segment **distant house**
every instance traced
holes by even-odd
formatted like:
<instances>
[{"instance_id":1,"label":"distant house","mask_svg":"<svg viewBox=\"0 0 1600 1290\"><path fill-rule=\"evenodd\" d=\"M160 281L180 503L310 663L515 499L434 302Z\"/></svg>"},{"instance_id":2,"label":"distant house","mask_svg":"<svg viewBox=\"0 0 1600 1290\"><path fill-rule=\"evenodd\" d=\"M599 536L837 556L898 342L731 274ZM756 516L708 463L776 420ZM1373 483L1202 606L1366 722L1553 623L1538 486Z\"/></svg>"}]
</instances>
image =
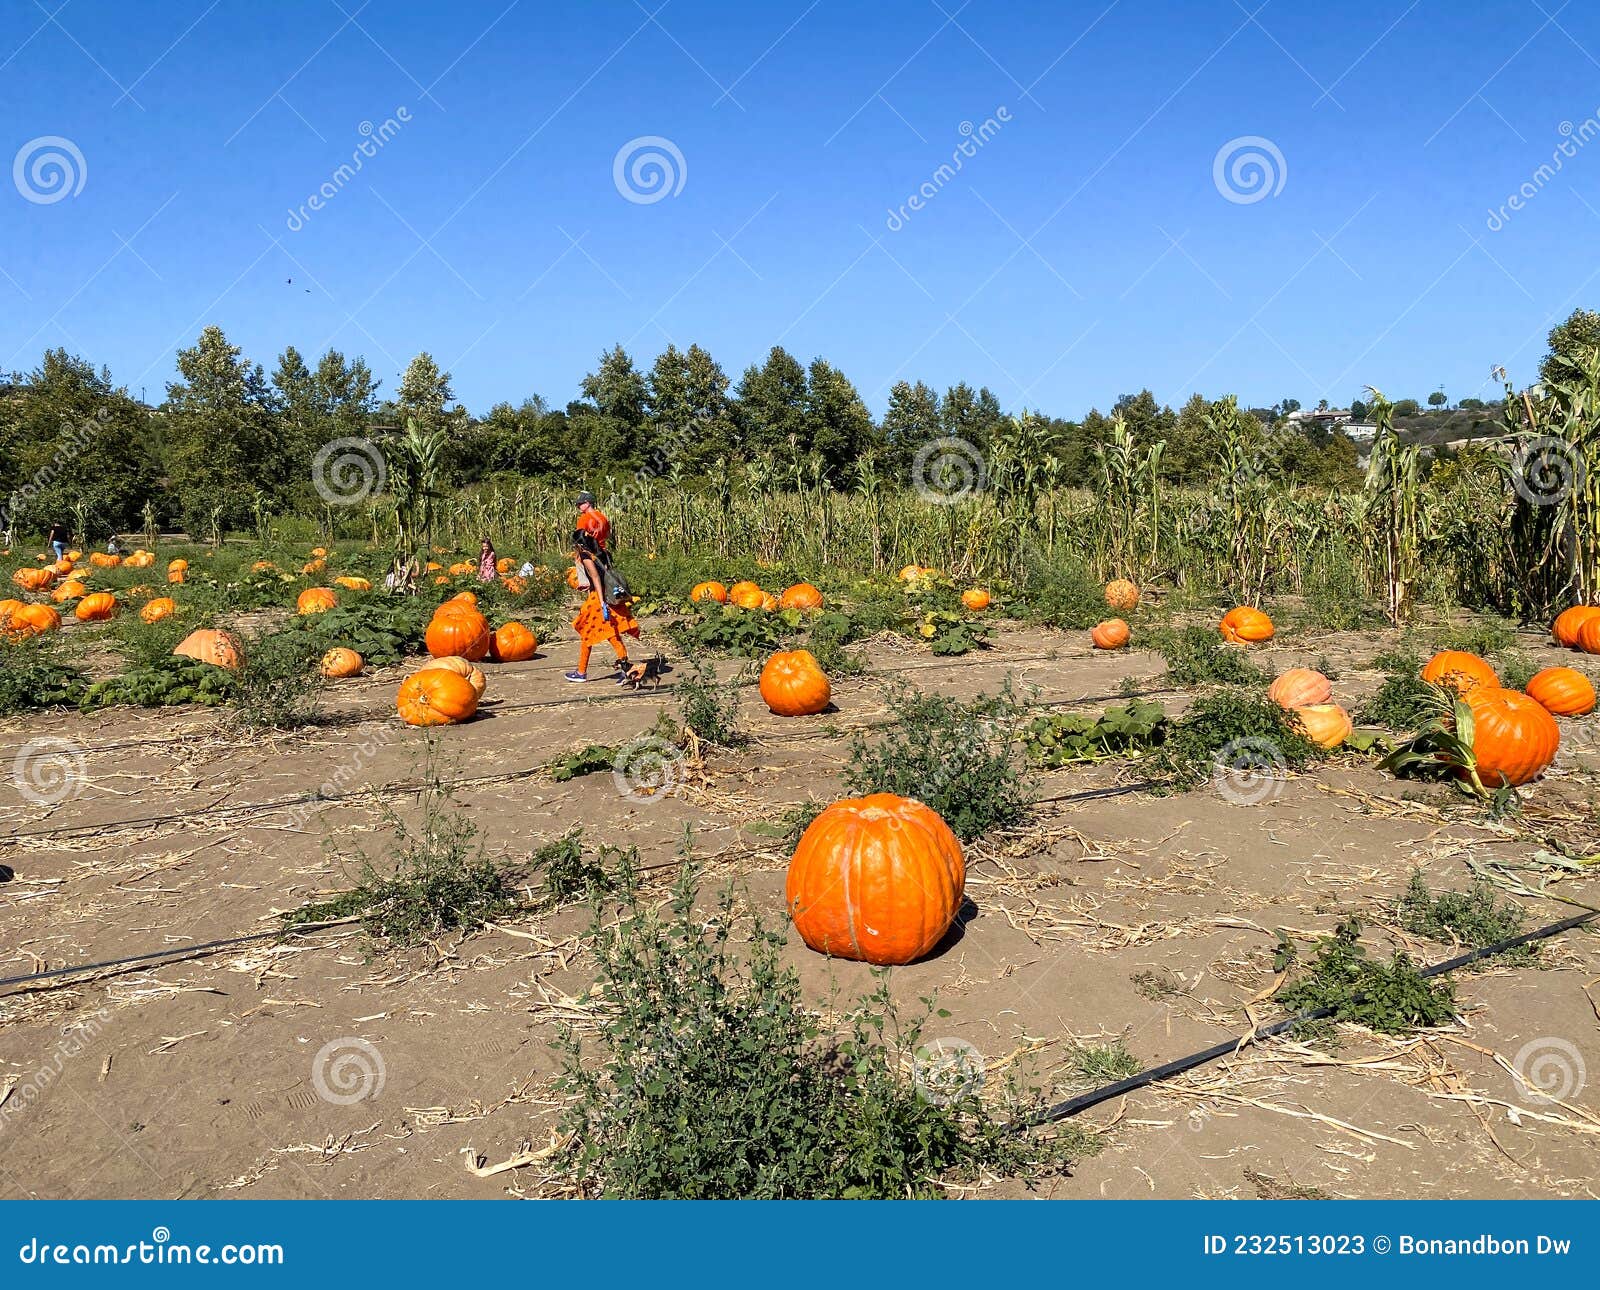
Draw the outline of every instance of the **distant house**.
<instances>
[{"instance_id":1,"label":"distant house","mask_svg":"<svg viewBox=\"0 0 1600 1290\"><path fill-rule=\"evenodd\" d=\"M1347 421L1340 427L1344 435L1356 444L1370 443L1374 441L1377 431L1377 425L1370 423L1360 423L1352 421Z\"/></svg>"},{"instance_id":2,"label":"distant house","mask_svg":"<svg viewBox=\"0 0 1600 1290\"><path fill-rule=\"evenodd\" d=\"M1351 421L1352 415L1350 409L1300 409L1288 414L1286 420L1293 425L1304 427L1313 425L1327 429L1342 426Z\"/></svg>"}]
</instances>

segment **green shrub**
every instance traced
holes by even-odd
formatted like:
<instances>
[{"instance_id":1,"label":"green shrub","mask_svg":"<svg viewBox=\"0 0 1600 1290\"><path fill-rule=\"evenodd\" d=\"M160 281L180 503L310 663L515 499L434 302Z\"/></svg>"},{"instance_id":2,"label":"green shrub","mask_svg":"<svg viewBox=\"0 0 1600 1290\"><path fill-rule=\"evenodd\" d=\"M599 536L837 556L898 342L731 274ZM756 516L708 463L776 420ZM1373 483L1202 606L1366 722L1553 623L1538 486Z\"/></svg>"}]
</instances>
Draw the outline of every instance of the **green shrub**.
<instances>
[{"instance_id":1,"label":"green shrub","mask_svg":"<svg viewBox=\"0 0 1600 1290\"><path fill-rule=\"evenodd\" d=\"M1397 906L1397 917L1401 926L1416 935L1437 941L1477 949L1520 935L1526 922L1525 911L1513 900L1499 898L1492 883L1478 879L1467 892L1444 891L1435 896L1428 889L1421 873L1413 873L1407 889ZM1495 957L1501 960L1527 960L1536 956L1537 944L1529 943L1505 950Z\"/></svg>"},{"instance_id":2,"label":"green shrub","mask_svg":"<svg viewBox=\"0 0 1600 1290\"><path fill-rule=\"evenodd\" d=\"M1223 642L1216 630L1198 626L1188 626L1177 629L1157 628L1145 634L1141 644L1161 654L1167 666L1164 680L1177 687L1193 687L1205 685L1263 685L1272 678L1240 648Z\"/></svg>"},{"instance_id":3,"label":"green shrub","mask_svg":"<svg viewBox=\"0 0 1600 1290\"><path fill-rule=\"evenodd\" d=\"M1377 725L1398 732L1415 731L1431 716L1437 705L1437 690L1422 680L1415 672L1390 674L1357 714L1362 724Z\"/></svg>"},{"instance_id":4,"label":"green shrub","mask_svg":"<svg viewBox=\"0 0 1600 1290\"><path fill-rule=\"evenodd\" d=\"M1319 942L1317 953L1301 975L1277 994L1277 1002L1293 1012L1332 1008L1331 1021L1358 1024L1382 1033L1405 1034L1420 1028L1447 1024L1454 1016L1454 988L1447 979L1432 980L1422 977L1415 963L1402 952L1386 965L1369 958L1359 943L1360 921L1352 917L1337 928L1334 936Z\"/></svg>"},{"instance_id":5,"label":"green shrub","mask_svg":"<svg viewBox=\"0 0 1600 1290\"><path fill-rule=\"evenodd\" d=\"M1322 752L1302 731L1288 712L1266 696L1221 690L1198 699L1181 720L1171 724L1166 738L1149 758L1151 773L1168 790L1192 790L1232 765L1245 773L1303 768Z\"/></svg>"},{"instance_id":6,"label":"green shrub","mask_svg":"<svg viewBox=\"0 0 1600 1290\"><path fill-rule=\"evenodd\" d=\"M82 698L89 684L81 671L61 658L55 641L49 637L35 637L20 642L0 644L0 716L49 707L76 705Z\"/></svg>"},{"instance_id":7,"label":"green shrub","mask_svg":"<svg viewBox=\"0 0 1600 1290\"><path fill-rule=\"evenodd\" d=\"M1165 737L1169 721L1161 705L1150 701L1136 699L1128 704L1107 709L1103 714L1057 713L1039 717L1028 725L1025 736L1029 755L1035 764L1048 768L1112 758L1135 758L1141 756Z\"/></svg>"},{"instance_id":8,"label":"green shrub","mask_svg":"<svg viewBox=\"0 0 1600 1290\"><path fill-rule=\"evenodd\" d=\"M1038 560L1031 568L1016 606L1027 619L1049 627L1077 629L1089 629L1111 614L1104 597L1104 588L1086 565L1071 558L1052 561Z\"/></svg>"},{"instance_id":9,"label":"green shrub","mask_svg":"<svg viewBox=\"0 0 1600 1290\"><path fill-rule=\"evenodd\" d=\"M242 643L242 656L231 698L238 722L250 731L291 729L306 724L315 716L325 684L318 665L323 651L319 641L293 630L263 634Z\"/></svg>"},{"instance_id":10,"label":"green shrub","mask_svg":"<svg viewBox=\"0 0 1600 1290\"><path fill-rule=\"evenodd\" d=\"M674 688L678 698L684 725L700 739L715 746L735 747L746 741L738 726L740 698L738 679L720 682L714 666L701 656L689 659L693 671L676 679Z\"/></svg>"},{"instance_id":11,"label":"green shrub","mask_svg":"<svg viewBox=\"0 0 1600 1290\"><path fill-rule=\"evenodd\" d=\"M238 684L235 673L227 669L188 658L169 655L129 668L118 676L90 684L80 700L80 709L89 710L122 704L149 707L160 707L193 703L214 706L228 701L236 693Z\"/></svg>"},{"instance_id":12,"label":"green shrub","mask_svg":"<svg viewBox=\"0 0 1600 1290\"><path fill-rule=\"evenodd\" d=\"M709 919L695 908L697 873L686 863L665 909L645 908L629 871L619 918L597 915L585 939L600 967L592 997L604 1004L600 1033L589 1049L572 1030L563 1034L561 1090L572 1099L563 1124L574 1135L565 1162L574 1183L587 1194L621 1198L894 1198L939 1196L939 1183L989 1175L1028 1177L1061 1170L1071 1158L1093 1149L1092 1141L1076 1131L1011 1130L1007 1120L1034 1114L1043 1102L1012 1087L1005 1119L980 1095L976 1078L961 1082L931 1101L905 1072L905 1061L922 1050L923 1021L901 1023L885 982L825 1031L802 993L797 972L779 961L782 939L758 923L747 946L733 943L734 893L726 889Z\"/></svg>"},{"instance_id":13,"label":"green shrub","mask_svg":"<svg viewBox=\"0 0 1600 1290\"><path fill-rule=\"evenodd\" d=\"M980 696L968 702L945 696L924 694L896 682L886 693L892 722L872 744L860 733L853 735L843 779L847 790L858 795L886 792L920 800L942 816L959 839L970 842L991 829L1015 825L1025 818L1037 791L1037 775L1024 758L1023 731L1029 710L1015 699L1008 683L998 696Z\"/></svg>"}]
</instances>

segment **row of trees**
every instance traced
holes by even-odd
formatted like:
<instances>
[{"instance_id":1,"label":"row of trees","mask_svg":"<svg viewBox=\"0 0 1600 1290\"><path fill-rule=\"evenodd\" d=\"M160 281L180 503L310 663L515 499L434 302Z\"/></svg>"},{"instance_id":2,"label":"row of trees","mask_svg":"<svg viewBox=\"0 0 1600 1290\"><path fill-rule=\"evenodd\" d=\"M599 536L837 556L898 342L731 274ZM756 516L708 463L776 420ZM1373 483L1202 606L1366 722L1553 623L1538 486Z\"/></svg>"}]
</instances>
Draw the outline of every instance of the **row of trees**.
<instances>
[{"instance_id":1,"label":"row of trees","mask_svg":"<svg viewBox=\"0 0 1600 1290\"><path fill-rule=\"evenodd\" d=\"M771 476L847 488L861 480L864 462L878 481L908 485L919 449L938 439L956 437L989 454L1015 424L992 391L957 382L941 391L921 381L896 383L881 421L875 421L851 380L822 357L805 365L779 346L733 382L705 348L668 346L646 370L615 345L581 381L581 397L556 409L537 396L473 416L456 400L450 376L425 352L412 360L392 398L384 398L367 362L330 350L312 364L291 345L269 375L213 326L177 355L177 374L159 407L146 408L85 359L52 349L35 370L0 383L0 505L5 529L30 529L70 516L85 534L174 521L195 532L252 527L266 515L320 508L311 486L313 460L321 447L334 439L371 437L408 424L443 433L445 481L460 487L505 474L578 483L643 471L696 488L717 471L762 461ZM1075 421L1036 413L1027 418L1026 452L1051 458L1050 479L1069 486L1096 480L1100 456L1119 420L1140 449L1164 444L1156 459L1163 482L1200 485L1217 478L1221 449L1200 394L1174 410L1145 390ZM1313 427L1288 432L1283 419L1300 404L1290 399L1243 413L1261 439L1260 454L1273 474L1289 482L1348 487L1360 481L1356 450L1341 434ZM1600 336L1600 315L1579 312L1550 333L1554 352Z\"/></svg>"}]
</instances>

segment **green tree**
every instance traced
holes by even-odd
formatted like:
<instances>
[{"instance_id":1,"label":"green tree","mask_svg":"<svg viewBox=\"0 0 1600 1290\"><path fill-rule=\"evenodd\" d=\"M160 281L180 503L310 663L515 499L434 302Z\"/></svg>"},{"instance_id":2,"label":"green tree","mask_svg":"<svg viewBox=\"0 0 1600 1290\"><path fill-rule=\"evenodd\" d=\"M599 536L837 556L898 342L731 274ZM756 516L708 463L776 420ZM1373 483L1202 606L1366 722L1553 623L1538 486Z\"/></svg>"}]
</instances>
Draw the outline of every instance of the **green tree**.
<instances>
[{"instance_id":1,"label":"green tree","mask_svg":"<svg viewBox=\"0 0 1600 1290\"><path fill-rule=\"evenodd\" d=\"M274 411L272 395L260 365L245 360L239 347L230 345L220 327L207 326L194 347L178 351L179 381L168 384L165 412L169 480L183 524L193 537L210 533L213 515L222 529L245 527L253 521L253 503L259 490L272 510L280 509L286 500L295 465Z\"/></svg>"},{"instance_id":2,"label":"green tree","mask_svg":"<svg viewBox=\"0 0 1600 1290\"><path fill-rule=\"evenodd\" d=\"M1567 374L1563 373L1557 360L1561 358L1572 359L1584 351L1600 347L1600 313L1579 308L1548 332L1549 352L1540 364L1539 373L1541 382L1551 384L1566 379Z\"/></svg>"},{"instance_id":3,"label":"green tree","mask_svg":"<svg viewBox=\"0 0 1600 1290\"><path fill-rule=\"evenodd\" d=\"M158 472L146 410L111 381L110 373L60 349L46 350L39 367L18 380L18 393L0 399L0 526L30 531L76 514L85 516L89 532L78 535L88 540L135 526L144 503L154 495Z\"/></svg>"},{"instance_id":4,"label":"green tree","mask_svg":"<svg viewBox=\"0 0 1600 1290\"><path fill-rule=\"evenodd\" d=\"M402 377L396 401L400 415L407 420L415 420L422 432L448 428L460 410L451 407L455 400L450 372L442 372L430 354L424 351L412 359Z\"/></svg>"},{"instance_id":5,"label":"green tree","mask_svg":"<svg viewBox=\"0 0 1600 1290\"><path fill-rule=\"evenodd\" d=\"M676 467L688 472L702 473L711 462L731 455L735 434L734 422L727 396L728 379L710 354L695 343L682 353L671 343L654 364L648 382L644 466L652 475L665 476Z\"/></svg>"},{"instance_id":6,"label":"green tree","mask_svg":"<svg viewBox=\"0 0 1600 1290\"><path fill-rule=\"evenodd\" d=\"M580 464L589 469L638 465L642 451L648 398L647 382L619 343L602 355L597 370L585 376L580 389L588 403L571 409L574 430L581 441Z\"/></svg>"},{"instance_id":7,"label":"green tree","mask_svg":"<svg viewBox=\"0 0 1600 1290\"><path fill-rule=\"evenodd\" d=\"M820 456L830 479L839 484L861 456L877 445L877 432L870 414L855 387L841 371L819 357L808 368L805 413L805 443Z\"/></svg>"},{"instance_id":8,"label":"green tree","mask_svg":"<svg viewBox=\"0 0 1600 1290\"><path fill-rule=\"evenodd\" d=\"M884 464L891 478L906 483L917 452L925 444L946 434L940 414L940 402L933 389L919 380L915 385L901 380L892 387L881 429L885 450Z\"/></svg>"},{"instance_id":9,"label":"green tree","mask_svg":"<svg viewBox=\"0 0 1600 1290\"><path fill-rule=\"evenodd\" d=\"M975 392L963 381L947 389L938 409L944 436L963 439L987 451L1005 420L998 398L986 386Z\"/></svg>"},{"instance_id":10,"label":"green tree","mask_svg":"<svg viewBox=\"0 0 1600 1290\"><path fill-rule=\"evenodd\" d=\"M1430 408L1441 409L1447 405L1448 399L1442 388L1431 393L1428 397L1427 401Z\"/></svg>"},{"instance_id":11,"label":"green tree","mask_svg":"<svg viewBox=\"0 0 1600 1290\"><path fill-rule=\"evenodd\" d=\"M805 368L782 347L774 346L761 366L752 365L746 369L735 390L734 414L740 447L750 454L769 451L786 461L795 449L802 454L811 448L804 438L807 432L806 419L807 383Z\"/></svg>"}]
</instances>

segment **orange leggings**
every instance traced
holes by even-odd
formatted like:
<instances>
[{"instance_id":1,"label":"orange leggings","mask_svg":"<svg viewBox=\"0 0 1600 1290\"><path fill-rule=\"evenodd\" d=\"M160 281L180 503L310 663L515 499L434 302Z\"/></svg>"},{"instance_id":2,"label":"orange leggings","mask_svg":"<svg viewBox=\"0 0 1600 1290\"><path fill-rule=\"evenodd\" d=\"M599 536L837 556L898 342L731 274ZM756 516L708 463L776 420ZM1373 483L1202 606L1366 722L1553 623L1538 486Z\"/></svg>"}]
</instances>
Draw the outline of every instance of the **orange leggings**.
<instances>
[{"instance_id":1,"label":"orange leggings","mask_svg":"<svg viewBox=\"0 0 1600 1290\"><path fill-rule=\"evenodd\" d=\"M582 673L587 673L592 646L587 643L581 643L579 652L577 670ZM615 634L609 641L619 661L625 661L627 657L627 649Z\"/></svg>"}]
</instances>

